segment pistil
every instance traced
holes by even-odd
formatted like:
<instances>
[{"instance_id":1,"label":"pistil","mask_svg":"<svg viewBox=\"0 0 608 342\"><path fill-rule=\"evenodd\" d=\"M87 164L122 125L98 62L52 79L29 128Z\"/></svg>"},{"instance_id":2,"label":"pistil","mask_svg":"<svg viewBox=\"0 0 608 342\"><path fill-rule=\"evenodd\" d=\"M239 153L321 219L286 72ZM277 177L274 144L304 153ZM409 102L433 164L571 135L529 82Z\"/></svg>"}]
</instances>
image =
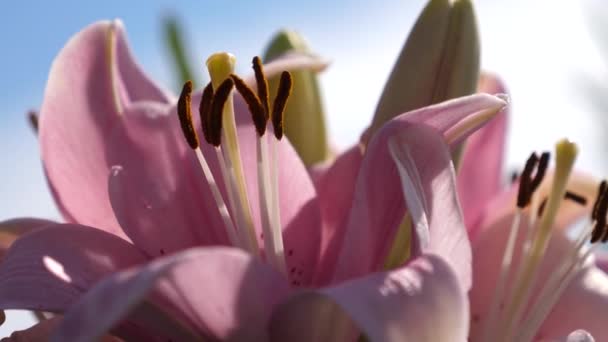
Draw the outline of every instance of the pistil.
<instances>
[{"instance_id":1,"label":"pistil","mask_svg":"<svg viewBox=\"0 0 608 342\"><path fill-rule=\"evenodd\" d=\"M239 145L237 135L233 101L232 96L228 96L222 110L222 128L221 132L223 143L222 153L228 179L224 182L233 182L236 196L235 200L237 216L237 225L244 231L244 235L250 250L253 253L258 254L259 249L251 212L251 209L246 187ZM217 53L210 56L207 61L207 66L214 89L218 89L224 80L229 79L234 70L236 60L234 56L228 53Z\"/></svg>"}]
</instances>

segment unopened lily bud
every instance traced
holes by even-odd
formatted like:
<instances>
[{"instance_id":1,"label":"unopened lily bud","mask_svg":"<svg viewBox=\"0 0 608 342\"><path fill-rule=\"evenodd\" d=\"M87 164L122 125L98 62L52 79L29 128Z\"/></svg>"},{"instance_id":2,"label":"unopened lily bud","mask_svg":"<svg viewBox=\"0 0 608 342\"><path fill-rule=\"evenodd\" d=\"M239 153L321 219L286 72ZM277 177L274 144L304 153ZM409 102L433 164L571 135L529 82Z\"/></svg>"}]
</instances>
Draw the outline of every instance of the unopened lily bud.
<instances>
[{"instance_id":1,"label":"unopened lily bud","mask_svg":"<svg viewBox=\"0 0 608 342\"><path fill-rule=\"evenodd\" d=\"M292 71L293 89L284 113L285 134L307 166L323 161L330 157L323 106L316 73L308 70ZM284 30L277 33L270 42L264 54L264 61L267 62L288 52L311 53L308 45L301 35L293 31ZM270 92L272 101L277 92L280 76L269 79Z\"/></svg>"},{"instance_id":2,"label":"unopened lily bud","mask_svg":"<svg viewBox=\"0 0 608 342\"><path fill-rule=\"evenodd\" d=\"M373 135L385 122L402 113L457 97L475 93L479 74L479 41L473 7L470 0L430 0L419 17L406 42L386 84L376 109L370 130L364 139L370 139Z\"/></svg>"}]
</instances>

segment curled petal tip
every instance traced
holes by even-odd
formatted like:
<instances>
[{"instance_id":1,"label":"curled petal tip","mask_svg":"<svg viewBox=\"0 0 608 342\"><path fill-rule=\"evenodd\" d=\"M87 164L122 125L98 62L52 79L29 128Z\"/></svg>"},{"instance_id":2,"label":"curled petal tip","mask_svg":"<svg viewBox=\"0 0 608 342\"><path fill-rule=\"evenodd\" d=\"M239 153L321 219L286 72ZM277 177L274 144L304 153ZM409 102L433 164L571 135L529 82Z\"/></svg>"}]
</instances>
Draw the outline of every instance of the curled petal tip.
<instances>
[{"instance_id":1,"label":"curled petal tip","mask_svg":"<svg viewBox=\"0 0 608 342\"><path fill-rule=\"evenodd\" d=\"M509 104L511 100L509 95L505 93L498 93L500 94L495 94L496 97L504 101L505 102L505 106Z\"/></svg>"}]
</instances>

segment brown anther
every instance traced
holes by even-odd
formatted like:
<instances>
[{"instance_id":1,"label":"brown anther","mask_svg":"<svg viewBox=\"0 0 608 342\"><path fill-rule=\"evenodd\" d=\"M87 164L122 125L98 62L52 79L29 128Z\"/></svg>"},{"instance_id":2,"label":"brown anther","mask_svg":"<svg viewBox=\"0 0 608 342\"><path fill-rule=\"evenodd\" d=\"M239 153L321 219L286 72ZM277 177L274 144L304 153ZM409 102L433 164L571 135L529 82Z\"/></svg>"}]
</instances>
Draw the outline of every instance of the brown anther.
<instances>
[{"instance_id":1,"label":"brown anther","mask_svg":"<svg viewBox=\"0 0 608 342\"><path fill-rule=\"evenodd\" d=\"M544 178L547 169L549 164L550 156L550 152L543 152L537 165L535 176L531 179L530 184L530 192L533 193L537 190L541 183Z\"/></svg>"},{"instance_id":2,"label":"brown anther","mask_svg":"<svg viewBox=\"0 0 608 342\"><path fill-rule=\"evenodd\" d=\"M520 176L520 180L517 199L517 207L522 208L526 207L529 203L531 198L532 193L531 188L531 176L534 169L538 163L538 157L536 153L532 153L526 162L525 166Z\"/></svg>"},{"instance_id":3,"label":"brown anther","mask_svg":"<svg viewBox=\"0 0 608 342\"><path fill-rule=\"evenodd\" d=\"M257 87L257 94L260 101L264 109L265 113L267 117L266 119L267 121L270 112L269 103L269 96L268 83L266 77L265 77L261 60L258 56L255 56L252 61Z\"/></svg>"},{"instance_id":4,"label":"brown anther","mask_svg":"<svg viewBox=\"0 0 608 342\"><path fill-rule=\"evenodd\" d=\"M292 78L290 73L284 70L281 75L277 93L273 105L271 118L276 138L280 140L283 135L284 113L285 107L292 88Z\"/></svg>"},{"instance_id":5,"label":"brown anther","mask_svg":"<svg viewBox=\"0 0 608 342\"><path fill-rule=\"evenodd\" d=\"M587 200L584 196L574 193L570 191L566 191L564 198L572 201L583 206L584 206L587 204Z\"/></svg>"},{"instance_id":6,"label":"brown anther","mask_svg":"<svg viewBox=\"0 0 608 342\"><path fill-rule=\"evenodd\" d=\"M36 111L32 110L30 110L27 114L29 124L33 131L37 134L39 125L38 114Z\"/></svg>"},{"instance_id":7,"label":"brown anther","mask_svg":"<svg viewBox=\"0 0 608 342\"><path fill-rule=\"evenodd\" d=\"M177 104L177 114L178 114L182 130L187 142L192 149L195 149L199 147L199 142L198 137L194 128L191 112L191 104L192 82L188 80L184 85Z\"/></svg>"},{"instance_id":8,"label":"brown anther","mask_svg":"<svg viewBox=\"0 0 608 342\"><path fill-rule=\"evenodd\" d=\"M268 119L264 108L257 95L246 84L242 79L237 76L233 74L231 77L234 81L235 87L240 93L247 104L253 120L257 132L259 136L263 136L265 132Z\"/></svg>"},{"instance_id":9,"label":"brown anther","mask_svg":"<svg viewBox=\"0 0 608 342\"><path fill-rule=\"evenodd\" d=\"M212 141L210 137L210 132L209 123L211 119L211 113L213 97L213 87L210 81L205 88L204 88L199 106L199 112L202 128L203 134L206 142L212 145Z\"/></svg>"},{"instance_id":10,"label":"brown anther","mask_svg":"<svg viewBox=\"0 0 608 342\"><path fill-rule=\"evenodd\" d=\"M606 180L604 180L599 184L598 191L591 213L591 219L594 220L597 218L597 214L599 203L606 190L607 186L608 185Z\"/></svg>"},{"instance_id":11,"label":"brown anther","mask_svg":"<svg viewBox=\"0 0 608 342\"><path fill-rule=\"evenodd\" d=\"M210 135L211 144L217 147L221 144L222 122L223 112L224 106L234 86L234 81L230 78L226 78L220 85L217 89L213 98L210 119L208 124Z\"/></svg>"},{"instance_id":12,"label":"brown anther","mask_svg":"<svg viewBox=\"0 0 608 342\"><path fill-rule=\"evenodd\" d=\"M573 201L574 202L583 206L587 204L587 199L584 197L575 193L569 191L565 191L564 199ZM537 215L538 217L542 216L544 209L546 206L548 198L545 197L541 203L538 209Z\"/></svg>"},{"instance_id":13,"label":"brown anther","mask_svg":"<svg viewBox=\"0 0 608 342\"><path fill-rule=\"evenodd\" d=\"M595 213L595 224L591 240L592 243L596 242L606 235L606 217L608 209L608 193L604 190L600 198L597 202L597 209Z\"/></svg>"},{"instance_id":14,"label":"brown anther","mask_svg":"<svg viewBox=\"0 0 608 342\"><path fill-rule=\"evenodd\" d=\"M548 198L545 197L541 203L538 209L537 214L538 217L541 217L543 213L547 203L548 199Z\"/></svg>"}]
</instances>

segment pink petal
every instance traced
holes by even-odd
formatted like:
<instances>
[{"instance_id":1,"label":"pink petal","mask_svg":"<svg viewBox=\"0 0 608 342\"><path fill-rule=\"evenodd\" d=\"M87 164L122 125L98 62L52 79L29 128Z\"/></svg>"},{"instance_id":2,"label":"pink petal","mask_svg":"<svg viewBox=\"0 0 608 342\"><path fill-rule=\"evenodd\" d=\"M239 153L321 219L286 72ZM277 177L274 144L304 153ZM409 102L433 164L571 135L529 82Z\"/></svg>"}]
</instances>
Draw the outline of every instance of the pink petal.
<instances>
[{"instance_id":1,"label":"pink petal","mask_svg":"<svg viewBox=\"0 0 608 342\"><path fill-rule=\"evenodd\" d=\"M415 232L412 244L414 256L424 251L432 251L439 254L449 261L455 269L465 289L470 288L470 249L456 194L454 172L450 153L441 135L432 128L417 124L409 124L397 121L393 121L380 131L370 144L359 174L354 202L350 215L348 230L343 245L334 280L348 279L380 269L385 260L396 231L404 216L406 202L414 222ZM401 161L407 173L399 174L387 146L392 139L408 150L409 159ZM412 180L416 186L412 187L402 182L399 176ZM428 227L423 227L422 222L428 222ZM423 240L429 240L426 246ZM419 202L421 207L415 206Z\"/></svg>"},{"instance_id":2,"label":"pink petal","mask_svg":"<svg viewBox=\"0 0 608 342\"><path fill-rule=\"evenodd\" d=\"M468 333L468 304L466 295L456 275L449 265L440 256L428 255L419 258L399 269L388 272L377 273L316 292L306 292L295 296L277 309L273 316L270 326L272 339L276 341L336 341L341 332L349 333L349 325L337 325L345 323L346 317L352 319L360 330L372 341L465 341Z\"/></svg>"},{"instance_id":3,"label":"pink petal","mask_svg":"<svg viewBox=\"0 0 608 342\"><path fill-rule=\"evenodd\" d=\"M111 24L116 33L116 45L115 49L116 59L114 67L118 78L117 82L122 92L126 106L136 102L145 101L151 101L166 104L171 104L177 100L164 89L160 88L143 70L134 57L128 44L124 24L119 20L114 20Z\"/></svg>"},{"instance_id":4,"label":"pink petal","mask_svg":"<svg viewBox=\"0 0 608 342\"><path fill-rule=\"evenodd\" d=\"M104 21L92 25L75 35L66 45L54 61L50 73L41 110L39 135L43 162L48 181L59 207L67 220L100 228L124 237L112 213L107 195L107 180L112 150L108 146L112 130L122 125L120 108L127 109L133 101L160 101L165 104L168 98L150 82L131 59L121 24ZM114 58L110 58L109 39L111 30L115 30Z\"/></svg>"},{"instance_id":5,"label":"pink petal","mask_svg":"<svg viewBox=\"0 0 608 342\"><path fill-rule=\"evenodd\" d=\"M475 223L488 201L501 191L503 158L505 146L508 112L508 108L500 113L482 128L467 139L457 174L457 182L459 196L467 227L473 227ZM499 79L492 75L482 74L478 91L493 94L507 92Z\"/></svg>"},{"instance_id":6,"label":"pink petal","mask_svg":"<svg viewBox=\"0 0 608 342\"><path fill-rule=\"evenodd\" d=\"M78 225L67 224L44 227L32 232L15 241L7 253L0 269L0 309L28 309L40 311L62 312L85 291L102 277L121 269L144 262L146 259L129 243L113 235L97 229Z\"/></svg>"},{"instance_id":7,"label":"pink petal","mask_svg":"<svg viewBox=\"0 0 608 342\"><path fill-rule=\"evenodd\" d=\"M194 152L189 150L183 137L173 139L179 132L177 116L173 110L173 114L156 118L157 123L147 117L141 119L139 124L133 123L137 115L130 115L128 136L131 140L126 143L118 143L126 139L112 139L120 145L114 148L125 156L117 163L123 171L117 168L110 179L110 197L114 211L121 225L135 244L149 255L160 255L199 245L225 245L229 243L219 213ZM305 167L288 141L284 139L278 144L279 158L279 191L281 218L290 278L294 284L309 285L319 256L319 244L321 231L320 212L315 189ZM257 184L257 173L256 134L247 108L240 97L235 97L235 107L242 160L253 217L260 245L264 245L261 234ZM214 148L204 143L202 151L223 194L224 201L228 203L222 176ZM193 104L197 105L200 100L200 94L193 98ZM159 128L153 130L147 127Z\"/></svg>"},{"instance_id":8,"label":"pink petal","mask_svg":"<svg viewBox=\"0 0 608 342\"><path fill-rule=\"evenodd\" d=\"M284 71L290 71L307 70L315 72L320 72L325 70L329 66L329 61L318 56L314 55L294 52L295 53L286 53L274 59L270 62L264 65L264 72L267 78L270 79ZM255 90L257 87L254 74L250 73L243 79L247 84Z\"/></svg>"},{"instance_id":9,"label":"pink petal","mask_svg":"<svg viewBox=\"0 0 608 342\"><path fill-rule=\"evenodd\" d=\"M342 248L348 222L348 212L356 212L352 205L356 205L366 208L365 197L375 190L378 197L368 202L378 207L378 219L387 213L383 211L386 203L391 203L386 209L392 212L386 219L400 222L403 214L399 206L402 200L390 196L402 198L399 187L394 185L399 183L394 164L386 149L386 142L388 137L401 130L417 123L430 126L446 136L471 122L476 120L489 110L498 110L506 104L502 99L485 94L479 94L448 101L400 115L386 124L383 137L376 137L367 148L365 160L356 155L361 147L355 146L348 150L348 154L341 156L322 175L318 175L317 187L321 204L324 224L323 247L330 249L323 252L323 263L319 277L320 283L326 283L329 276L334 272L339 252ZM390 230L389 236L382 236L371 230L377 227L368 226L368 233L372 235L372 239L384 244L379 247L371 244L370 248L376 250L384 256L387 246L391 241L397 223L391 222L389 227L377 228ZM451 147L455 146L472 131L462 130L462 135L453 141ZM357 176L359 180L359 200L354 197ZM344 246L357 255L359 247ZM383 184L365 185L367 182L376 182L373 177ZM382 185L390 190L385 197ZM378 265L380 260L369 260ZM377 153L381 156L373 157L372 153ZM362 243L367 237L360 236ZM364 173L358 169L367 169Z\"/></svg>"},{"instance_id":10,"label":"pink petal","mask_svg":"<svg viewBox=\"0 0 608 342\"><path fill-rule=\"evenodd\" d=\"M163 311L146 312L153 323L142 327L164 338L175 338L170 333L181 332L189 327L194 329L190 333L209 335L216 339L251 340L264 340L266 325L274 306L289 292L286 280L267 265L239 250L231 248L216 247L194 249L160 259L145 266L118 273L106 279L89 292L65 317L64 323L55 337L56 340L89 341L101 335L126 318L136 325L138 316L129 316L146 297L152 300L152 304ZM175 322L182 324L181 331L162 329ZM153 297L147 296L154 287ZM154 316L161 313L164 317Z\"/></svg>"},{"instance_id":11,"label":"pink petal","mask_svg":"<svg viewBox=\"0 0 608 342\"><path fill-rule=\"evenodd\" d=\"M608 272L608 253L604 251L600 251L595 254L595 258L596 266L605 272Z\"/></svg>"},{"instance_id":12,"label":"pink petal","mask_svg":"<svg viewBox=\"0 0 608 342\"><path fill-rule=\"evenodd\" d=\"M197 245L224 244L228 241L212 198L192 152L185 144L175 113L154 115L149 106L136 106L129 108L129 115L124 118L124 125L114 130L107 145L112 157L112 170L105 175L109 180L108 191L114 214L127 235L137 247L150 256L159 256Z\"/></svg>"},{"instance_id":13,"label":"pink petal","mask_svg":"<svg viewBox=\"0 0 608 342\"><path fill-rule=\"evenodd\" d=\"M598 341L608 340L608 332L605 328L605 324L601 318L608 314L608 276L589 262L574 278L541 327L538 336L543 338L554 339L567 335L572 331L578 329L584 329L593 335ZM482 230L473 250L473 287L470 293L472 317L471 334L473 338L481 334L496 287L496 282L504 249L512 219L512 215L505 215L495 218L493 225ZM563 230L554 229L554 234L539 270L537 278L541 285L557 268L557 262L573 248L574 242L569 239ZM520 257L524 234L520 234L515 251L513 263L514 267L520 264ZM522 216L522 229L527 230L528 217ZM506 284L513 284L512 274ZM530 298L536 298L538 287Z\"/></svg>"},{"instance_id":14,"label":"pink petal","mask_svg":"<svg viewBox=\"0 0 608 342\"><path fill-rule=\"evenodd\" d=\"M317 284L327 284L331 279L333 268L324 266L333 266L339 254L340 249L341 239L346 229L346 223L354 195L354 188L361 163L363 159L363 152L359 146L354 146L342 154L336 159L328 170L323 173L315 183L320 203L323 227L321 243L321 260L316 279Z\"/></svg>"},{"instance_id":15,"label":"pink petal","mask_svg":"<svg viewBox=\"0 0 608 342\"><path fill-rule=\"evenodd\" d=\"M18 218L0 222L0 265L6 253L6 252L15 240L24 234L41 227L48 225L55 224L55 222L47 220L34 218Z\"/></svg>"}]
</instances>

